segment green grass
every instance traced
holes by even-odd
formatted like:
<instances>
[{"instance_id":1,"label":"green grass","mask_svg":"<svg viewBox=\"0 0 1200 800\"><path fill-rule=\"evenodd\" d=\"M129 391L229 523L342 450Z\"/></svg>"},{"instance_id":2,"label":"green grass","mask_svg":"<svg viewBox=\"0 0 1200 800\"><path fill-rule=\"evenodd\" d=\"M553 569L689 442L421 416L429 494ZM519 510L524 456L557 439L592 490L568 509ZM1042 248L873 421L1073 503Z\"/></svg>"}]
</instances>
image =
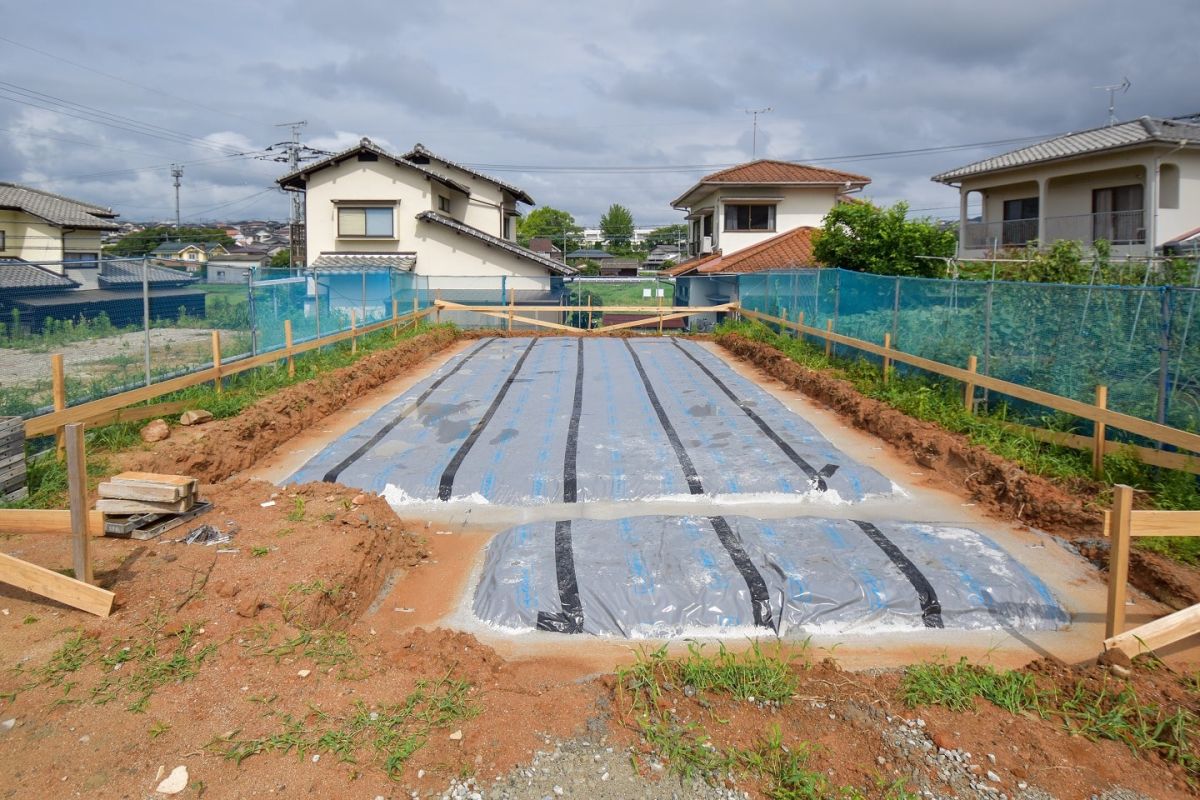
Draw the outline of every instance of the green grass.
<instances>
[{"instance_id":1,"label":"green grass","mask_svg":"<svg viewBox=\"0 0 1200 800\"><path fill-rule=\"evenodd\" d=\"M901 682L900 695L909 707L940 705L957 712L974 710L976 699L982 698L1014 714L1029 712L1039 713L1046 701L1045 694L1038 689L1031 675L1013 671L997 671L991 667L970 665L965 658L954 664L925 663L908 667Z\"/></svg>"},{"instance_id":2,"label":"green grass","mask_svg":"<svg viewBox=\"0 0 1200 800\"><path fill-rule=\"evenodd\" d=\"M651 278L637 283L596 283L590 282L577 285L572 292L569 304L574 305L581 300L586 306L588 294L594 298L593 302L607 306L631 305L636 306L656 306L659 301L654 290L663 289L665 293L661 305L670 306L673 301L674 284L658 282ZM643 296L643 291L646 287L652 289L652 296L648 298Z\"/></svg>"},{"instance_id":3,"label":"green grass","mask_svg":"<svg viewBox=\"0 0 1200 800\"><path fill-rule=\"evenodd\" d=\"M195 677L204 661L218 649L215 643L198 646L197 638L203 623L191 623L183 626L181 631L173 636L164 637L160 634L164 617L156 616L145 622L146 636L117 643L99 660L106 669L105 676L92 691L93 702L102 705L124 697L133 697L125 709L137 713L144 712L155 691L164 685L184 682ZM176 640L169 652L162 652L162 641L172 638Z\"/></svg>"},{"instance_id":4,"label":"green grass","mask_svg":"<svg viewBox=\"0 0 1200 800\"><path fill-rule=\"evenodd\" d=\"M328 673L336 672L338 677L345 679L362 679L368 674L362 664L362 659L351 637L346 633L325 628L302 628L290 638L276 639L274 625L259 627L242 643L248 656L272 658L277 665L282 659L299 656L309 659L319 668Z\"/></svg>"}]
</instances>

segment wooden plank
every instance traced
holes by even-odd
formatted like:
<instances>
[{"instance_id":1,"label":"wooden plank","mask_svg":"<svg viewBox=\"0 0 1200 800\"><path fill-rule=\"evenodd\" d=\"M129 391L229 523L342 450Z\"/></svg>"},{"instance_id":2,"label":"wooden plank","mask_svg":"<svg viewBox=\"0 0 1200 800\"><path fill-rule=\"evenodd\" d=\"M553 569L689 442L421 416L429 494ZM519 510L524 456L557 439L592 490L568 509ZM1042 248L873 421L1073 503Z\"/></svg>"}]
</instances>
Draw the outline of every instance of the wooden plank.
<instances>
[{"instance_id":1,"label":"wooden plank","mask_svg":"<svg viewBox=\"0 0 1200 800\"><path fill-rule=\"evenodd\" d=\"M106 425L124 422L130 422L174 415L195 406L195 401L179 400L159 403L151 405L122 408L82 420L88 427L100 427Z\"/></svg>"},{"instance_id":2,"label":"wooden plank","mask_svg":"<svg viewBox=\"0 0 1200 800\"><path fill-rule=\"evenodd\" d=\"M65 535L71 532L71 520L70 511L66 510L0 509L0 533L37 535L42 534ZM104 517L99 511L88 512L88 531L93 536L103 535Z\"/></svg>"},{"instance_id":3,"label":"wooden plank","mask_svg":"<svg viewBox=\"0 0 1200 800\"><path fill-rule=\"evenodd\" d=\"M1145 464L1200 474L1200 457L1184 453L1175 453L1106 439L1104 446L1106 455L1131 451ZM1040 441L1060 446L1083 450L1091 450L1095 443L1092 437L1058 431L1049 430L1011 423L1004 423L1003 427L1032 437Z\"/></svg>"},{"instance_id":4,"label":"wooden plank","mask_svg":"<svg viewBox=\"0 0 1200 800\"><path fill-rule=\"evenodd\" d=\"M629 306L611 305L609 306L595 306L591 309L597 313L609 312L618 313L644 313L656 319L658 307L653 305ZM507 313L509 304L497 305L472 305L443 300L436 304L446 311L456 311L501 310ZM737 308L736 303L727 303L722 305L694 307L672 306L666 308L685 310L689 313L697 313L733 311ZM569 312L573 309L569 306L516 305L511 308L519 313L558 311Z\"/></svg>"},{"instance_id":5,"label":"wooden plank","mask_svg":"<svg viewBox=\"0 0 1200 800\"><path fill-rule=\"evenodd\" d=\"M295 377L295 364L293 350L293 331L291 318L284 320L285 350L287 357L287 368L289 377ZM393 300L393 315L395 315L395 300Z\"/></svg>"},{"instance_id":6,"label":"wooden plank","mask_svg":"<svg viewBox=\"0 0 1200 800\"><path fill-rule=\"evenodd\" d=\"M975 396L976 386L974 381L968 381L964 387L964 401L965 409L968 414L974 414ZM968 358L967 372L974 374L977 373L977 369L978 363L977 356L972 354Z\"/></svg>"},{"instance_id":7,"label":"wooden plank","mask_svg":"<svg viewBox=\"0 0 1200 800\"><path fill-rule=\"evenodd\" d=\"M197 479L189 476L164 473L157 473L138 471L126 471L113 476L109 480L113 482L133 482L140 483L144 482L151 483L166 484L183 487L190 489L197 484Z\"/></svg>"},{"instance_id":8,"label":"wooden plank","mask_svg":"<svg viewBox=\"0 0 1200 800\"><path fill-rule=\"evenodd\" d=\"M26 562L6 554L0 553L0 581L101 617L109 617L115 597L114 593L69 577L37 565Z\"/></svg>"},{"instance_id":9,"label":"wooden plank","mask_svg":"<svg viewBox=\"0 0 1200 800\"><path fill-rule=\"evenodd\" d=\"M1106 425L1102 422L1095 422L1092 446L1093 464L1093 476L1098 480L1103 478L1106 435ZM1107 385L1097 385L1095 391L1095 407L1102 410L1107 408Z\"/></svg>"},{"instance_id":10,"label":"wooden plank","mask_svg":"<svg viewBox=\"0 0 1200 800\"><path fill-rule=\"evenodd\" d=\"M93 566L87 514L88 508L86 456L84 442L84 426L78 422L65 426L65 437L66 447L73 564L76 579L89 584L94 584Z\"/></svg>"},{"instance_id":11,"label":"wooden plank","mask_svg":"<svg viewBox=\"0 0 1200 800\"><path fill-rule=\"evenodd\" d=\"M187 511L195 500L190 496L177 502L154 502L118 499L101 499L96 502L96 510L109 514L119 515L153 513L181 513Z\"/></svg>"},{"instance_id":12,"label":"wooden plank","mask_svg":"<svg viewBox=\"0 0 1200 800\"><path fill-rule=\"evenodd\" d=\"M580 329L574 327L523 316L519 315L514 315L510 316L507 312L491 311L479 311L471 313L477 313L484 316L502 319L508 319L547 328L574 332L578 332ZM553 309L554 313L562 313L557 309Z\"/></svg>"},{"instance_id":13,"label":"wooden plank","mask_svg":"<svg viewBox=\"0 0 1200 800\"><path fill-rule=\"evenodd\" d=\"M100 484L98 489L99 496L104 499L131 500L137 500L155 502L176 502L190 495L190 489L185 487L141 482L126 481L128 482L105 482Z\"/></svg>"},{"instance_id":14,"label":"wooden plank","mask_svg":"<svg viewBox=\"0 0 1200 800\"><path fill-rule=\"evenodd\" d=\"M1182 511L1144 510L1132 512L1130 535L1137 537L1160 536L1183 537L1200 537L1200 511Z\"/></svg>"},{"instance_id":15,"label":"wooden plank","mask_svg":"<svg viewBox=\"0 0 1200 800\"><path fill-rule=\"evenodd\" d=\"M637 327L649 323L653 323L660 319L664 321L683 318L694 315L696 312L689 308L688 310L671 314L663 315L661 318L656 315L641 319L607 325L594 329L594 332L599 333ZM606 311L611 310L606 308Z\"/></svg>"},{"instance_id":16,"label":"wooden plank","mask_svg":"<svg viewBox=\"0 0 1200 800\"><path fill-rule=\"evenodd\" d=\"M221 345L219 331L213 330L211 333L211 345L214 377L214 390L219 394L223 392L222 369L222 358Z\"/></svg>"},{"instance_id":17,"label":"wooden plank","mask_svg":"<svg viewBox=\"0 0 1200 800\"><path fill-rule=\"evenodd\" d=\"M1118 649L1131 657L1160 648L1200 633L1200 603L1115 636L1108 637L1104 642L1104 650Z\"/></svg>"},{"instance_id":18,"label":"wooden plank","mask_svg":"<svg viewBox=\"0 0 1200 800\"><path fill-rule=\"evenodd\" d=\"M1126 485L1118 484L1113 486L1114 492L1114 501L1110 523L1111 537L1109 559L1108 591L1106 617L1106 640L1124 631L1124 627L1130 544L1130 519L1133 495L1133 489Z\"/></svg>"},{"instance_id":19,"label":"wooden plank","mask_svg":"<svg viewBox=\"0 0 1200 800\"><path fill-rule=\"evenodd\" d=\"M64 367L64 357L62 353L51 354L52 390L52 396L53 406L56 412L63 412L67 407ZM63 458L65 445L62 428L59 426L55 428L56 449L59 459Z\"/></svg>"}]
</instances>

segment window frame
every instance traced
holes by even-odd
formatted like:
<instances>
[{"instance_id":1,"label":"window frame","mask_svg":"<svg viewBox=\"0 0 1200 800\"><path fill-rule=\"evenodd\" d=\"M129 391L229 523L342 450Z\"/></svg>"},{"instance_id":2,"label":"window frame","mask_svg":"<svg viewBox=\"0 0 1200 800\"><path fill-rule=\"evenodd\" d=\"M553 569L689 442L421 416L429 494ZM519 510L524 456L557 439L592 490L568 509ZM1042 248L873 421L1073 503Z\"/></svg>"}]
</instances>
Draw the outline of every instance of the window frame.
<instances>
[{"instance_id":1,"label":"window frame","mask_svg":"<svg viewBox=\"0 0 1200 800\"><path fill-rule=\"evenodd\" d=\"M358 239L391 240L397 239L395 205L391 204L373 204L361 202L357 203L349 202L335 205L335 217L338 239ZM368 223L369 217L368 212L373 210L386 211L389 215L389 230L388 234L369 233ZM342 220L343 212L362 212L363 233L359 234L343 232Z\"/></svg>"},{"instance_id":2,"label":"window frame","mask_svg":"<svg viewBox=\"0 0 1200 800\"><path fill-rule=\"evenodd\" d=\"M773 202L754 203L748 202L723 204L723 225L722 232L729 233L775 233L777 226L777 203ZM753 220L753 210L760 208L767 209L767 218L765 227L754 227ZM739 209L747 209L746 216L747 227L730 227L730 212L733 211L735 225L740 221L736 218L740 215Z\"/></svg>"},{"instance_id":3,"label":"window frame","mask_svg":"<svg viewBox=\"0 0 1200 800\"><path fill-rule=\"evenodd\" d=\"M0 251L4 251L7 249L6 240L6 231L0 229Z\"/></svg>"},{"instance_id":4,"label":"window frame","mask_svg":"<svg viewBox=\"0 0 1200 800\"><path fill-rule=\"evenodd\" d=\"M451 210L451 199L445 195L438 194L438 211L448 214L452 213Z\"/></svg>"}]
</instances>

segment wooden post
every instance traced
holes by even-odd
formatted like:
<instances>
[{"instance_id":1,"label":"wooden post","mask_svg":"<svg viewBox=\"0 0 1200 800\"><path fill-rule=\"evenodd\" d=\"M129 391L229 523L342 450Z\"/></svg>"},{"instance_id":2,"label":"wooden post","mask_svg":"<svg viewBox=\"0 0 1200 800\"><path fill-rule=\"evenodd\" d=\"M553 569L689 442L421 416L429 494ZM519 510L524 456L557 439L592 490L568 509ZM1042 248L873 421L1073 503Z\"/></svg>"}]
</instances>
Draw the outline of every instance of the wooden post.
<instances>
[{"instance_id":1,"label":"wooden post","mask_svg":"<svg viewBox=\"0 0 1200 800\"><path fill-rule=\"evenodd\" d=\"M1093 474L1096 479L1101 479L1103 475L1106 438L1106 424L1098 421L1094 424L1093 447ZM1095 391L1095 404L1098 409L1107 409L1107 385L1097 385Z\"/></svg>"},{"instance_id":2,"label":"wooden post","mask_svg":"<svg viewBox=\"0 0 1200 800\"><path fill-rule=\"evenodd\" d=\"M1125 617L1125 603L1130 549L1133 489L1126 485L1118 484L1113 487L1114 501L1111 516L1111 533L1109 563L1107 612L1106 616L1105 639L1110 638L1123 632Z\"/></svg>"},{"instance_id":3,"label":"wooden post","mask_svg":"<svg viewBox=\"0 0 1200 800\"><path fill-rule=\"evenodd\" d=\"M438 325L441 321L441 305L440 288L435 290L435 305L436 309L435 314L435 320Z\"/></svg>"},{"instance_id":4,"label":"wooden post","mask_svg":"<svg viewBox=\"0 0 1200 800\"><path fill-rule=\"evenodd\" d=\"M513 328L513 321L515 301L515 288L510 288L509 293L509 307L507 325L507 329L510 333Z\"/></svg>"},{"instance_id":5,"label":"wooden post","mask_svg":"<svg viewBox=\"0 0 1200 800\"><path fill-rule=\"evenodd\" d=\"M783 321L780 332L783 336L788 336L789 327L787 324L787 309L783 307L780 311L780 316Z\"/></svg>"},{"instance_id":6,"label":"wooden post","mask_svg":"<svg viewBox=\"0 0 1200 800\"><path fill-rule=\"evenodd\" d=\"M964 403L966 412L969 414L974 414L974 400L976 385L972 382L967 382L964 391ZM972 373L977 373L977 357L971 354L968 359L967 370Z\"/></svg>"},{"instance_id":7,"label":"wooden post","mask_svg":"<svg viewBox=\"0 0 1200 800\"><path fill-rule=\"evenodd\" d=\"M357 353L357 327L356 314L354 309L350 309L350 325L352 346L351 350L352 354Z\"/></svg>"},{"instance_id":8,"label":"wooden post","mask_svg":"<svg viewBox=\"0 0 1200 800\"><path fill-rule=\"evenodd\" d=\"M587 320L587 329L591 330L593 326L593 308L591 295L589 295L588 311Z\"/></svg>"},{"instance_id":9,"label":"wooden post","mask_svg":"<svg viewBox=\"0 0 1200 800\"><path fill-rule=\"evenodd\" d=\"M90 584L94 583L88 524L86 456L84 442L84 426L80 423L72 423L65 427L68 480L74 576L77 580Z\"/></svg>"},{"instance_id":10,"label":"wooden post","mask_svg":"<svg viewBox=\"0 0 1200 800\"><path fill-rule=\"evenodd\" d=\"M65 410L67 403L67 397L65 383L64 358L62 353L51 354L52 386L52 399L55 412ZM56 448L59 460L63 458L65 451L65 445L63 428L59 427L56 433Z\"/></svg>"},{"instance_id":11,"label":"wooden post","mask_svg":"<svg viewBox=\"0 0 1200 800\"><path fill-rule=\"evenodd\" d=\"M285 350L287 355L287 366L289 378L295 377L295 366L293 354L293 331L291 319L284 319Z\"/></svg>"},{"instance_id":12,"label":"wooden post","mask_svg":"<svg viewBox=\"0 0 1200 800\"><path fill-rule=\"evenodd\" d=\"M399 329L398 324L398 301L394 296L392 299L392 327L393 339L397 338Z\"/></svg>"},{"instance_id":13,"label":"wooden post","mask_svg":"<svg viewBox=\"0 0 1200 800\"><path fill-rule=\"evenodd\" d=\"M805 317L805 312L802 310L798 312L797 325L801 327L804 325ZM798 333L800 332L798 329Z\"/></svg>"},{"instance_id":14,"label":"wooden post","mask_svg":"<svg viewBox=\"0 0 1200 800\"><path fill-rule=\"evenodd\" d=\"M891 357L885 354L883 357L883 364L882 381L885 386L889 384L889 376L891 369ZM885 350L890 350L891 346L891 336L890 332L885 332L884 337L883 346Z\"/></svg>"},{"instance_id":15,"label":"wooden post","mask_svg":"<svg viewBox=\"0 0 1200 800\"><path fill-rule=\"evenodd\" d=\"M655 290L657 303L658 325L658 335L662 336L663 331L662 308L662 295L660 295L656 285Z\"/></svg>"},{"instance_id":16,"label":"wooden post","mask_svg":"<svg viewBox=\"0 0 1200 800\"><path fill-rule=\"evenodd\" d=\"M216 393L220 394L223 390L221 374L221 363L222 359L220 337L219 332L215 330L211 332L211 345L213 361L213 366L215 371L214 386Z\"/></svg>"},{"instance_id":17,"label":"wooden post","mask_svg":"<svg viewBox=\"0 0 1200 800\"><path fill-rule=\"evenodd\" d=\"M827 359L832 357L832 348L833 344L832 339L827 337L825 345L825 355ZM828 318L826 328L827 332L832 333L834 324L833 319Z\"/></svg>"}]
</instances>

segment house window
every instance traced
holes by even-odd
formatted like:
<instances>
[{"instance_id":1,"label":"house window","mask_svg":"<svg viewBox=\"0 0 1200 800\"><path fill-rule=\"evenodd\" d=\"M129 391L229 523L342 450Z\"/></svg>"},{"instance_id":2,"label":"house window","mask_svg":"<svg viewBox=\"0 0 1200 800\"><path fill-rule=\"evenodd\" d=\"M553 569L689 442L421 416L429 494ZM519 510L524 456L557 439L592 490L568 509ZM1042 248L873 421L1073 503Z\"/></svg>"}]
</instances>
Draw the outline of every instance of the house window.
<instances>
[{"instance_id":1,"label":"house window","mask_svg":"<svg viewBox=\"0 0 1200 800\"><path fill-rule=\"evenodd\" d=\"M1024 245L1038 237L1039 197L1028 197L1003 201L1002 245Z\"/></svg>"},{"instance_id":2,"label":"house window","mask_svg":"<svg viewBox=\"0 0 1200 800\"><path fill-rule=\"evenodd\" d=\"M1143 186L1138 184L1092 190L1093 216L1093 241L1103 239L1115 244L1127 244L1144 243L1145 237L1143 210Z\"/></svg>"},{"instance_id":3,"label":"house window","mask_svg":"<svg viewBox=\"0 0 1200 800\"><path fill-rule=\"evenodd\" d=\"M449 214L451 210L451 205L449 197L438 195L438 205L439 211Z\"/></svg>"},{"instance_id":4,"label":"house window","mask_svg":"<svg viewBox=\"0 0 1200 800\"><path fill-rule=\"evenodd\" d=\"M394 238L393 217L393 207L338 207L338 236L346 237Z\"/></svg>"},{"instance_id":5,"label":"house window","mask_svg":"<svg viewBox=\"0 0 1200 800\"><path fill-rule=\"evenodd\" d=\"M217 274L216 272L218 278L224 278L225 276L225 271L223 270L217 270Z\"/></svg>"},{"instance_id":6,"label":"house window","mask_svg":"<svg viewBox=\"0 0 1200 800\"><path fill-rule=\"evenodd\" d=\"M725 206L725 231L773 231L775 227L775 205L743 204Z\"/></svg>"},{"instance_id":7,"label":"house window","mask_svg":"<svg viewBox=\"0 0 1200 800\"><path fill-rule=\"evenodd\" d=\"M6 235L5 231L0 230L0 251L6 250Z\"/></svg>"},{"instance_id":8,"label":"house window","mask_svg":"<svg viewBox=\"0 0 1200 800\"><path fill-rule=\"evenodd\" d=\"M98 254L93 252L64 252L62 260L73 268L93 268L97 267ZM4 249L1 245L0 249Z\"/></svg>"}]
</instances>

